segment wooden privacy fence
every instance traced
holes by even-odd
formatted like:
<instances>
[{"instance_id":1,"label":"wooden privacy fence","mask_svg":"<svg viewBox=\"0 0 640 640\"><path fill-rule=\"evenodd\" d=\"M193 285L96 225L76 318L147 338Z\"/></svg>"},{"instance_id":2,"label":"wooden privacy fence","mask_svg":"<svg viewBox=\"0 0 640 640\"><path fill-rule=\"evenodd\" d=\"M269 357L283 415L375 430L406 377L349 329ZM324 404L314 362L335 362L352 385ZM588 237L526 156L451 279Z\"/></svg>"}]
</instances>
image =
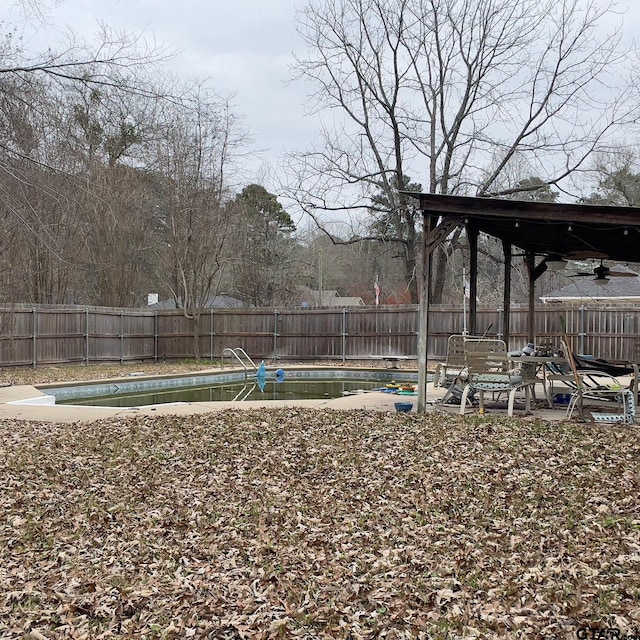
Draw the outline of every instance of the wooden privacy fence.
<instances>
[{"instance_id":1,"label":"wooden privacy fence","mask_svg":"<svg viewBox=\"0 0 640 640\"><path fill-rule=\"evenodd\" d=\"M153 361L193 358L196 354L204 358L219 359L226 348L242 347L253 359L296 360L365 360L374 356L417 356L418 308L411 306L314 309L252 309L208 310L201 315L197 324L178 311L125 310L100 308L0 307L0 363L4 366L74 363ZM568 333L576 352L613 360L634 360L637 339L640 333L640 308L632 307L606 309L594 307L564 308L540 307L535 314L535 335L561 338L561 316L565 318ZM452 333L461 333L466 323L461 309L432 307L429 317L429 357L440 358L446 353L447 338ZM480 309L477 318L477 333L500 337L503 333L503 312L499 309ZM526 344L528 313L524 307L511 310L510 350Z\"/></svg>"}]
</instances>

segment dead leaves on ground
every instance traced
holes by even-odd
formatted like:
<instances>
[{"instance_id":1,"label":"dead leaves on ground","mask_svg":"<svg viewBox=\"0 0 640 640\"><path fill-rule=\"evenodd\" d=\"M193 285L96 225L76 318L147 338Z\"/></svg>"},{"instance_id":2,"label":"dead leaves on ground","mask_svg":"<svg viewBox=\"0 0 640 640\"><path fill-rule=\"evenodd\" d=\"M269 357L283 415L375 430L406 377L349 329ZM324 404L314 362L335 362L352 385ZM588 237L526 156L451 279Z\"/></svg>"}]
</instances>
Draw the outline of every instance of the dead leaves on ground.
<instances>
[{"instance_id":1,"label":"dead leaves on ground","mask_svg":"<svg viewBox=\"0 0 640 640\"><path fill-rule=\"evenodd\" d=\"M0 636L38 638L505 638L573 637L580 624L632 628L640 623L640 446L635 428L556 424L491 417L466 421L457 417L281 409L244 412L230 411L200 416L139 418L71 425L0 421L0 470L2 513L0 533Z\"/></svg>"}]
</instances>

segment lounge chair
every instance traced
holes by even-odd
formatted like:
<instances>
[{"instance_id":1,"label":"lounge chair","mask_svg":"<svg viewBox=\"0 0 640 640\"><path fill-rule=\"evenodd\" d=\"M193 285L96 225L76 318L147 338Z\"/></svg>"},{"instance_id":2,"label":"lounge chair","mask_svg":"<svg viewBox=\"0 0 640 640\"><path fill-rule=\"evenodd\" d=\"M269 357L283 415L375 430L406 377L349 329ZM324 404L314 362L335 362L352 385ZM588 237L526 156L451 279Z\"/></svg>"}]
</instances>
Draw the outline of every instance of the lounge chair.
<instances>
[{"instance_id":1,"label":"lounge chair","mask_svg":"<svg viewBox=\"0 0 640 640\"><path fill-rule=\"evenodd\" d=\"M584 370L578 368L575 357L564 341L563 345L574 379L573 390L567 410L567 418L571 418L576 410L583 420L587 415L593 422L635 424L635 401L633 392L629 389L622 386L615 376L606 371L591 368ZM603 411L603 409L611 407L612 405L616 407L615 411ZM594 406L601 411L593 411Z\"/></svg>"}]
</instances>

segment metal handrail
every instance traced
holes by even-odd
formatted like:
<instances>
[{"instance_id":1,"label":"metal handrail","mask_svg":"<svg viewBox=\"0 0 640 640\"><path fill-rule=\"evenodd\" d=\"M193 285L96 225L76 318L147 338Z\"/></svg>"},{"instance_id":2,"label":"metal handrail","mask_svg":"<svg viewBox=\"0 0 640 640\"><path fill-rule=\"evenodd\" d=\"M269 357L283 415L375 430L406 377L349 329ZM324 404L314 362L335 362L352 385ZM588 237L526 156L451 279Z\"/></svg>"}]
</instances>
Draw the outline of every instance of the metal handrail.
<instances>
[{"instance_id":1,"label":"metal handrail","mask_svg":"<svg viewBox=\"0 0 640 640\"><path fill-rule=\"evenodd\" d=\"M245 401L249 397L256 387L256 384L252 384L247 392L247 385L243 386L242 390L234 397L232 401Z\"/></svg>"},{"instance_id":2,"label":"metal handrail","mask_svg":"<svg viewBox=\"0 0 640 640\"><path fill-rule=\"evenodd\" d=\"M226 351L234 356L242 366L244 370L245 380L247 376L247 362L254 368L257 377L258 367L255 363L242 348L239 347L235 348L225 348L222 352L222 359ZM241 390L236 395L232 401L244 401L252 393L256 386L254 383L247 392L247 385L245 384ZM242 356L247 360L246 361L240 356Z\"/></svg>"},{"instance_id":3,"label":"metal handrail","mask_svg":"<svg viewBox=\"0 0 640 640\"><path fill-rule=\"evenodd\" d=\"M222 352L221 357L224 358L224 354L227 352L231 353L241 364L245 372L245 377L247 372L247 366L245 362L238 354L240 353L250 364L253 368L256 373L258 368L254 362L248 355L244 349L238 347L236 348L225 348Z\"/></svg>"}]
</instances>

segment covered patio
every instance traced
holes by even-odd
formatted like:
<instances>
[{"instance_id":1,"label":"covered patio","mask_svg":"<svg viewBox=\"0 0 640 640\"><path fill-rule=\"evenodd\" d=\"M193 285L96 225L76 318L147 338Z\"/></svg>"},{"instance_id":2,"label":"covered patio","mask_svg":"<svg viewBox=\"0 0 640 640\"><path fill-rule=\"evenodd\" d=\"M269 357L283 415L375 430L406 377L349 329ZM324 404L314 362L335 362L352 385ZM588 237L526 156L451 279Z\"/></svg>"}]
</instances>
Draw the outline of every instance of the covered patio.
<instances>
[{"instance_id":1,"label":"covered patio","mask_svg":"<svg viewBox=\"0 0 640 640\"><path fill-rule=\"evenodd\" d=\"M509 345L510 325L512 260L514 250L524 255L529 280L528 293L528 338L531 343L534 339L535 282L548 269L563 268L565 260L605 259L623 262L640 260L640 208L615 206L570 204L431 194L427 193L405 192L409 196L417 201L424 222L422 271L423 275L420 305L420 322L418 344L418 411L424 412L426 407L427 341L429 329L429 294L428 287L431 252L458 226L465 225L470 251L470 305L469 332L473 336L476 332L478 276L478 238L481 232L501 241L504 259L503 284L504 340ZM593 276L606 278L606 271Z\"/></svg>"}]
</instances>

